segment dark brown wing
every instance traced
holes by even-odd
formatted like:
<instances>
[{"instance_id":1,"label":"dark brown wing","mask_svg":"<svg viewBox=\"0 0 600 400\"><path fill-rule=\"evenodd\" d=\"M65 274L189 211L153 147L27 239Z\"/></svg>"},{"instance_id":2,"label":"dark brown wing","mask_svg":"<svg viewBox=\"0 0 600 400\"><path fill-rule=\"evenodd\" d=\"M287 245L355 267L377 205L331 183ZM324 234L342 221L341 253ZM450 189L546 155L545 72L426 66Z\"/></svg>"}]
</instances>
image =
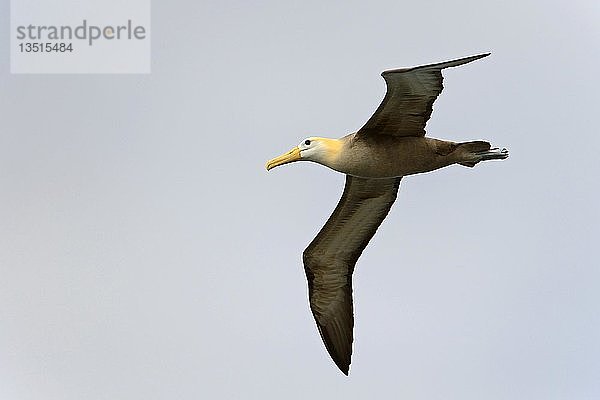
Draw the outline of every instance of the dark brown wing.
<instances>
[{"instance_id":1,"label":"dark brown wing","mask_svg":"<svg viewBox=\"0 0 600 400\"><path fill-rule=\"evenodd\" d=\"M347 175L344 192L335 210L321 230L304 252L303 259L308 282L310 306L319 331L328 352L336 364L344 374L348 374L352 351L353 332L352 274L357 260L385 217L396 198L401 178L377 179L358 178Z\"/></svg>"},{"instance_id":2,"label":"dark brown wing","mask_svg":"<svg viewBox=\"0 0 600 400\"><path fill-rule=\"evenodd\" d=\"M385 97L376 111L362 128L358 131L358 135L368 135L383 134L397 136L424 136L426 123L430 117L433 109L432 105L443 89L441 69L458 66L487 56L491 53L487 53L446 62L410 68L384 71L382 75L386 82L387 90Z\"/></svg>"}]
</instances>

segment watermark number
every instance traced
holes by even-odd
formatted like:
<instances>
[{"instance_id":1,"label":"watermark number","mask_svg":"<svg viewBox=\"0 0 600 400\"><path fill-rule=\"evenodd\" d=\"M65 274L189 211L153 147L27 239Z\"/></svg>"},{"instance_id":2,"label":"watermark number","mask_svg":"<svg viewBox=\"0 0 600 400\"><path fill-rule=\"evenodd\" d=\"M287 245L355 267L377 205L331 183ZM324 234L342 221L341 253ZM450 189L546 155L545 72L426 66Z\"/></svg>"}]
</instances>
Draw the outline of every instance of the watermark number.
<instances>
[{"instance_id":1,"label":"watermark number","mask_svg":"<svg viewBox=\"0 0 600 400\"><path fill-rule=\"evenodd\" d=\"M53 53L51 52L59 53L72 52L73 50L72 43L52 43L48 42L44 43L32 42L23 42L18 44L21 53Z\"/></svg>"}]
</instances>

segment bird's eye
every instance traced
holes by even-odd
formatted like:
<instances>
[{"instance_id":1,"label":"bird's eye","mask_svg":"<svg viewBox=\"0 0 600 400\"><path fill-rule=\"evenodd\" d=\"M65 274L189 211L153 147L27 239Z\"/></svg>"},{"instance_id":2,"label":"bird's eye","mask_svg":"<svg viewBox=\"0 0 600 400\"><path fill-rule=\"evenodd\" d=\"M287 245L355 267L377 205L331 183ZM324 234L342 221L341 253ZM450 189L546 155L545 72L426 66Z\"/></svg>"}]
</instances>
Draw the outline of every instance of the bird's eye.
<instances>
[{"instance_id":1,"label":"bird's eye","mask_svg":"<svg viewBox=\"0 0 600 400\"><path fill-rule=\"evenodd\" d=\"M304 144L307 145L307 146L311 144L311 141L307 139L308 140L305 140Z\"/></svg>"}]
</instances>

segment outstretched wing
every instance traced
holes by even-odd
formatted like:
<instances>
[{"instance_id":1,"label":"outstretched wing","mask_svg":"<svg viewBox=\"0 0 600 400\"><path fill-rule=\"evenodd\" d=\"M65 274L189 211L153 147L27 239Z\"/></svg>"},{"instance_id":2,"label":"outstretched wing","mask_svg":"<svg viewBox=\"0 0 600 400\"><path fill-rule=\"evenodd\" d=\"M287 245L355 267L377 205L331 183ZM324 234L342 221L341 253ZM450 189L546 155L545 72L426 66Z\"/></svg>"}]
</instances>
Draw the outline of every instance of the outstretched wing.
<instances>
[{"instance_id":1,"label":"outstretched wing","mask_svg":"<svg viewBox=\"0 0 600 400\"><path fill-rule=\"evenodd\" d=\"M352 275L357 260L387 214L397 195L401 177L385 179L372 179L360 178L347 175L344 192L335 210L321 230L303 253L304 266L308 282L310 306L320 334L331 357L343 373L347 375L351 361L353 334Z\"/></svg>"},{"instance_id":2,"label":"outstretched wing","mask_svg":"<svg viewBox=\"0 0 600 400\"><path fill-rule=\"evenodd\" d=\"M409 68L384 71L382 75L386 82L387 90L385 97L379 107L363 127L358 132L359 136L368 135L383 134L397 136L425 136L425 126L432 113L434 102L443 89L442 83L443 79L441 69L458 66L487 56L491 53L488 53L445 62Z\"/></svg>"}]
</instances>

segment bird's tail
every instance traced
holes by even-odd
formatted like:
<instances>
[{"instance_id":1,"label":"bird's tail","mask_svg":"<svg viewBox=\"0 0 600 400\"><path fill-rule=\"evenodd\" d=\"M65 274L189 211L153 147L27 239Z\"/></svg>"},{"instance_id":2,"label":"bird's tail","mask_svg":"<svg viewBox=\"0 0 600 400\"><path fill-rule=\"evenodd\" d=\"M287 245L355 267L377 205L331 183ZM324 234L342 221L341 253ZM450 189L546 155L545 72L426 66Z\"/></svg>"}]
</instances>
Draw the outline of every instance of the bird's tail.
<instances>
[{"instance_id":1,"label":"bird's tail","mask_svg":"<svg viewBox=\"0 0 600 400\"><path fill-rule=\"evenodd\" d=\"M500 159L506 159L508 156L508 149L491 148L490 142L482 141L474 141L470 142L459 143L459 149L462 150L463 155L462 160L458 164L469 167L473 167L481 161Z\"/></svg>"}]
</instances>

